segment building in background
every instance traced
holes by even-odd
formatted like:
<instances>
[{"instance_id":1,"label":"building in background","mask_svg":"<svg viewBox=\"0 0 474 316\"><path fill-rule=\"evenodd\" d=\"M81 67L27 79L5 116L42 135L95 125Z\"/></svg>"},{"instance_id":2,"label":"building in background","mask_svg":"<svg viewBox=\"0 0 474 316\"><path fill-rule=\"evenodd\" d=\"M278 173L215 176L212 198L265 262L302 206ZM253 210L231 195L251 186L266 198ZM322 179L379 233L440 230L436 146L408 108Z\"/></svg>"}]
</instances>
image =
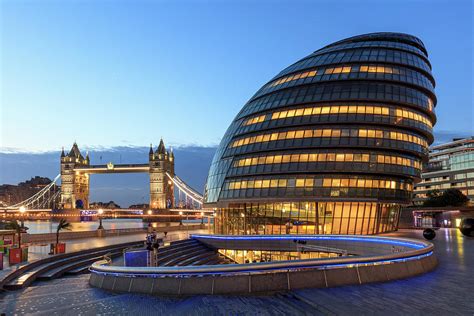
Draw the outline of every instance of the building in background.
<instances>
[{"instance_id":1,"label":"building in background","mask_svg":"<svg viewBox=\"0 0 474 316\"><path fill-rule=\"evenodd\" d=\"M451 142L431 147L430 150L428 163L424 166L422 176L422 181L415 185L414 200L414 205L422 205L427 199L427 193L432 190L445 191L443 190L454 188L459 190L470 199L471 203L474 201L474 135L469 138L463 139L456 139Z\"/></svg>"},{"instance_id":2,"label":"building in background","mask_svg":"<svg viewBox=\"0 0 474 316\"><path fill-rule=\"evenodd\" d=\"M429 155L429 161L423 165L422 181L416 184L414 193L413 206L403 210L400 222L400 227L445 227L450 228L459 226L463 218L470 218L474 217L474 137L463 139L456 139L451 142L431 147ZM441 193L448 189L457 189L469 198L468 204L463 206L425 206L424 202L428 200L428 192L437 190Z\"/></svg>"},{"instance_id":3,"label":"building in background","mask_svg":"<svg viewBox=\"0 0 474 316\"><path fill-rule=\"evenodd\" d=\"M215 232L221 234L371 234L397 230L401 205L411 204L414 183L420 180L422 162L427 161L428 145L433 142L432 127L436 120L434 109L436 98L434 91L435 84L427 52L422 42L414 36L397 33L374 33L349 38L329 45L303 58L282 71L261 88L247 103L233 121L224 136L212 162L205 190L205 206L216 208Z\"/></svg>"}]
</instances>

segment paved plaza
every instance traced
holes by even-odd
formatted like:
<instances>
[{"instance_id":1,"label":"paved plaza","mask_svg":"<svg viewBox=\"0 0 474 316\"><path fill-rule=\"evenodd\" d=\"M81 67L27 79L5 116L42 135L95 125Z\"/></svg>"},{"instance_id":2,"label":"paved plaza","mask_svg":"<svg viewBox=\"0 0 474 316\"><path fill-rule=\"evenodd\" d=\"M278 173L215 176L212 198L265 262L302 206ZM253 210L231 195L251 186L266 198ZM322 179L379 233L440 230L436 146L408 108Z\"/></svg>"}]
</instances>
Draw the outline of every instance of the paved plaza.
<instances>
[{"instance_id":1,"label":"paved plaza","mask_svg":"<svg viewBox=\"0 0 474 316\"><path fill-rule=\"evenodd\" d=\"M305 314L310 315L377 315L381 314L396 315L474 315L474 293L471 288L474 283L474 238L466 238L455 229L439 229L435 240L436 254L439 260L439 266L434 272L408 279L384 283L323 289L311 289L257 296L199 296L186 298L156 297L132 294L113 294L89 287L88 282L89 275L59 279L53 281L37 283L25 290L2 294L0 309L10 315L16 314L59 315L128 315L136 313L142 315L167 314L213 315L217 314L238 315L248 314L269 315ZM388 236L422 238L422 231L401 230Z\"/></svg>"}]
</instances>

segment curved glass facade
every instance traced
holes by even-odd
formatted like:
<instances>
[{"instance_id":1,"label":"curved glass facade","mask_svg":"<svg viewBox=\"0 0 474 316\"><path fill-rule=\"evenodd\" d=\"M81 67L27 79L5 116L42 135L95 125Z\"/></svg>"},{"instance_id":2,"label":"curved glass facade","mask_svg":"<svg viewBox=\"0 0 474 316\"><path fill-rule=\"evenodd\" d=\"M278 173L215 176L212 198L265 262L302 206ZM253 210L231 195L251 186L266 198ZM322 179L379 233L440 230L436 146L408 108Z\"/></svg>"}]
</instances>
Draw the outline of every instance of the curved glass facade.
<instances>
[{"instance_id":1,"label":"curved glass facade","mask_svg":"<svg viewBox=\"0 0 474 316\"><path fill-rule=\"evenodd\" d=\"M437 101L434 93L435 83L425 47L419 39L410 35L395 33L374 33L349 38L329 45L290 65L258 90L237 115L224 136L212 162L205 190L205 206L216 208L215 233L227 234L373 234L395 230L398 223L400 205L410 203L414 183L419 182L421 162L427 160L427 149L433 140L432 129L436 121L434 110Z\"/></svg>"}]
</instances>

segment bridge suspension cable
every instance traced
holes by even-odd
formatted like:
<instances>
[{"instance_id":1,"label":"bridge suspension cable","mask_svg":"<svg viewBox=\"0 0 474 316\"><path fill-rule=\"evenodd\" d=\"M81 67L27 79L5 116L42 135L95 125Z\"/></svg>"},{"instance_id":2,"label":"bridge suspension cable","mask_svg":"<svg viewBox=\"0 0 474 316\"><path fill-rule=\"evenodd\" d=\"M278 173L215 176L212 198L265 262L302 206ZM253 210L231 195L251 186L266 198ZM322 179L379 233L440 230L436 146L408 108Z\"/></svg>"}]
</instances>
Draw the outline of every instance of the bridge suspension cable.
<instances>
[{"instance_id":1,"label":"bridge suspension cable","mask_svg":"<svg viewBox=\"0 0 474 316\"><path fill-rule=\"evenodd\" d=\"M197 204L202 207L203 201L203 196L198 192L185 183L184 181L177 176L171 177L169 173L166 173L167 177L174 183L174 185L188 197Z\"/></svg>"},{"instance_id":2,"label":"bridge suspension cable","mask_svg":"<svg viewBox=\"0 0 474 316\"><path fill-rule=\"evenodd\" d=\"M9 206L5 208L8 210L15 210L21 208L19 207L24 207L28 209L36 208L40 208L49 205L53 202L58 198L60 194L60 190L55 191L57 186L56 182L61 178L59 173L53 180L53 181L36 193L30 197L23 201Z\"/></svg>"}]
</instances>

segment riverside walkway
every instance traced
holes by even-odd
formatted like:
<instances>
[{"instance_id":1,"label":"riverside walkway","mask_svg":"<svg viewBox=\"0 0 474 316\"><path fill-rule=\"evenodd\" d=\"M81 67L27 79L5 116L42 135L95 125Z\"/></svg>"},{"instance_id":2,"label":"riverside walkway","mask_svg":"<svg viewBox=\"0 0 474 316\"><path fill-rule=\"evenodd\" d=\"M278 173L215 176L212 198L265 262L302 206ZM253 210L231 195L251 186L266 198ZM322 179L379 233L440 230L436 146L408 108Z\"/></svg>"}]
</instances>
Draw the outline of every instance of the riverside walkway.
<instances>
[{"instance_id":1,"label":"riverside walkway","mask_svg":"<svg viewBox=\"0 0 474 316\"><path fill-rule=\"evenodd\" d=\"M0 298L0 309L8 314L65 315L129 315L134 313L143 315L154 314L221 315L241 315L245 314L276 315L301 314L305 315L376 315L380 314L399 315L417 315L422 314L445 315L471 315L474 308L474 300L471 286L474 282L474 239L462 236L459 231L452 229L439 229L433 242L439 262L437 269L427 274L407 279L383 283L376 283L357 286L347 286L325 289L310 289L255 296L197 296L184 298L155 297L133 294L114 294L88 286L89 275L85 275L54 280L46 283L38 283L24 290L4 294ZM421 230L403 230L387 236L423 239Z\"/></svg>"},{"instance_id":2,"label":"riverside walkway","mask_svg":"<svg viewBox=\"0 0 474 316\"><path fill-rule=\"evenodd\" d=\"M144 241L146 236L146 230L137 230L137 232L133 234L120 235L116 236L98 237L77 238L69 240L65 239L60 241L66 243L66 253L73 252L87 249L100 247L117 244L142 240ZM50 250L49 244L35 244L29 246L28 262L23 263L10 266L8 262L8 257L4 256L4 269L0 271L0 280L2 280L6 275L27 264L46 257L51 256L48 254ZM187 238L190 233L206 233L208 229L195 229L195 225L184 225L180 231L172 231L180 228L177 226L168 227L169 232L165 241L173 241ZM160 237L163 235L161 227L156 231Z\"/></svg>"}]
</instances>

